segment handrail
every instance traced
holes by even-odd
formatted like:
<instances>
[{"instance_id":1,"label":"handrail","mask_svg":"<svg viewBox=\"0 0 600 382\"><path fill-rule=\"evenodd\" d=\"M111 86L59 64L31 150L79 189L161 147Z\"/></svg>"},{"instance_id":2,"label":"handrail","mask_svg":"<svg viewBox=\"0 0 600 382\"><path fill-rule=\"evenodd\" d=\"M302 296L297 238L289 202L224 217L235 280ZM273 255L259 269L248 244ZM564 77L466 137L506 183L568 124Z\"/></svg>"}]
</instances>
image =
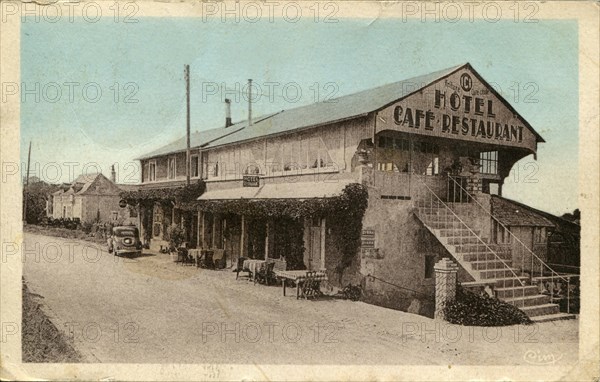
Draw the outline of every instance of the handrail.
<instances>
[{"instance_id":1,"label":"handrail","mask_svg":"<svg viewBox=\"0 0 600 382\"><path fill-rule=\"evenodd\" d=\"M370 274L366 274L365 278L371 278L400 289L409 291L417 295L428 298L434 298L435 296L433 295L425 294L412 289L400 286L392 283L383 279L377 277Z\"/></svg>"},{"instance_id":2,"label":"handrail","mask_svg":"<svg viewBox=\"0 0 600 382\"><path fill-rule=\"evenodd\" d=\"M439 202L443 204L445 208L451 212L454 216L461 223L493 254L497 259L501 261L504 266L510 271L519 282L522 287L526 287L521 279L507 263L493 250L489 247L487 243L486 243L455 213L447 204L443 202L440 198L429 186L426 182L419 178L419 180L428 190L432 195L436 197Z\"/></svg>"},{"instance_id":3,"label":"handrail","mask_svg":"<svg viewBox=\"0 0 600 382\"><path fill-rule=\"evenodd\" d=\"M448 174L448 178L450 179L464 191L470 198L470 199L475 201L481 208L485 212L493 219L505 229L505 231L509 233L511 237L515 239L532 255L552 273L567 282L567 279L563 277L555 271L546 263L540 258L528 247L501 222L492 214L480 203L478 202L476 198L472 195L460 185L460 183L455 180L452 176ZM531 269L532 274L534 269Z\"/></svg>"}]
</instances>

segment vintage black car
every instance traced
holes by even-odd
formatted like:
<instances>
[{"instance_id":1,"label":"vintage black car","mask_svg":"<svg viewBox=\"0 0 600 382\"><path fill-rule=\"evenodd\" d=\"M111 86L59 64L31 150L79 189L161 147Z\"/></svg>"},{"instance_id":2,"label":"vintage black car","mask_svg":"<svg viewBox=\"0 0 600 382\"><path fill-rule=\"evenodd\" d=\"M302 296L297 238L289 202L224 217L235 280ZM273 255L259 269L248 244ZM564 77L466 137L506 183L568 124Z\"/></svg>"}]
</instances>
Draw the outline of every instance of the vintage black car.
<instances>
[{"instance_id":1,"label":"vintage black car","mask_svg":"<svg viewBox=\"0 0 600 382\"><path fill-rule=\"evenodd\" d=\"M142 249L142 244L139 238L139 231L137 227L133 226L117 226L112 229L112 234L108 241L108 251L116 256L124 255L124 254L136 256L141 255Z\"/></svg>"}]
</instances>

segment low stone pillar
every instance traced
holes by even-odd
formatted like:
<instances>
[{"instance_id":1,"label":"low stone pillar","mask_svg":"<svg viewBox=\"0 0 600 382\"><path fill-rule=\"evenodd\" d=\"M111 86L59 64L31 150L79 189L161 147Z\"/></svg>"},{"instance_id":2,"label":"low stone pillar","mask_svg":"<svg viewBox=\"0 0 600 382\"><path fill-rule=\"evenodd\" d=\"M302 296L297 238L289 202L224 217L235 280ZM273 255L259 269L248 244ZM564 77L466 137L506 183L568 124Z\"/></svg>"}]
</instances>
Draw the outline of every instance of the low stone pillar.
<instances>
[{"instance_id":1,"label":"low stone pillar","mask_svg":"<svg viewBox=\"0 0 600 382\"><path fill-rule=\"evenodd\" d=\"M374 170L373 168L366 165L361 165L357 167L357 171L359 174L359 183L364 185L367 186L373 186L374 184Z\"/></svg>"},{"instance_id":2,"label":"low stone pillar","mask_svg":"<svg viewBox=\"0 0 600 382\"><path fill-rule=\"evenodd\" d=\"M455 262L447 258L443 258L434 265L435 275L435 318L444 319L443 309L446 303L454 299L456 295L456 289L458 266Z\"/></svg>"}]
</instances>

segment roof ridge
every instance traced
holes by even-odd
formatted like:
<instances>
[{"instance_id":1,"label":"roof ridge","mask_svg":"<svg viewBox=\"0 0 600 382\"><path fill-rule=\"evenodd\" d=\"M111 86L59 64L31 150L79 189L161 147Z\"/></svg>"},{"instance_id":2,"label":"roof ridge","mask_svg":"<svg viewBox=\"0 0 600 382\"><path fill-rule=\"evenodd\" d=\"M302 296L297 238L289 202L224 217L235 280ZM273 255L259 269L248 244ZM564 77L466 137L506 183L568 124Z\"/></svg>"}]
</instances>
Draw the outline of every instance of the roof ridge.
<instances>
[{"instance_id":1,"label":"roof ridge","mask_svg":"<svg viewBox=\"0 0 600 382\"><path fill-rule=\"evenodd\" d=\"M192 148L212 147L241 142L259 137L272 135L295 130L312 127L356 117L376 111L412 94L417 91L465 67L475 71L468 62L443 69L376 86L347 94L334 98L290 108L270 113L262 114L252 120L254 125L278 116L270 129L259 129L253 134L245 127L249 127L247 118L228 127L219 127L194 132L191 138L197 141L192 144ZM139 160L152 158L164 155L183 152L186 148L181 146L185 140L185 136L182 137L158 148L137 158ZM316 118L298 116L304 110L310 110L314 108L313 113L322 117ZM371 92L372 97L361 97ZM368 98L364 102L359 100L362 98ZM416 86L403 86L415 83ZM234 136L233 140L226 137Z\"/></svg>"},{"instance_id":2,"label":"roof ridge","mask_svg":"<svg viewBox=\"0 0 600 382\"><path fill-rule=\"evenodd\" d=\"M543 215L549 215L553 217L564 221L570 223L578 225L580 224L578 224L569 220L565 219L560 216L554 214L528 205L524 203L502 196L498 195L492 195L492 197L495 197L500 199L517 205L534 211L534 212L539 213ZM545 216L543 217L547 219Z\"/></svg>"}]
</instances>

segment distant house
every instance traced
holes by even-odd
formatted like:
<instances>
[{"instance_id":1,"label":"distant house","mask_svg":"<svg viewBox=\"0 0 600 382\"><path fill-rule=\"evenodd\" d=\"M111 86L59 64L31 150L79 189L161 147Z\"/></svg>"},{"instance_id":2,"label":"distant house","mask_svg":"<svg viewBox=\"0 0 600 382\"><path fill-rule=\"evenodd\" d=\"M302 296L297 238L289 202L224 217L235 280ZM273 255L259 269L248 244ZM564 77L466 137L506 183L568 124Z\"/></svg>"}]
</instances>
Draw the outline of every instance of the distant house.
<instances>
[{"instance_id":1,"label":"distant house","mask_svg":"<svg viewBox=\"0 0 600 382\"><path fill-rule=\"evenodd\" d=\"M491 200L492 213L499 222L510 230L513 235L530 248L541 258L555 269L561 271L573 273L579 273L580 257L580 225L549 213L512 200L497 196L493 196ZM492 235L502 244L513 247L514 252L519 243L510 240L513 236L502 233L503 227L499 224L494 224Z\"/></svg>"},{"instance_id":2,"label":"distant house","mask_svg":"<svg viewBox=\"0 0 600 382\"><path fill-rule=\"evenodd\" d=\"M92 174L83 174L76 178L74 182L65 189L64 187L52 194L51 199L52 208L48 210L48 215L56 219L61 218L66 218L71 219L78 218L81 222L108 221L119 221L129 218L130 213L129 209L120 207L119 204L120 199L119 194L122 190L112 181L99 172Z\"/></svg>"}]
</instances>

